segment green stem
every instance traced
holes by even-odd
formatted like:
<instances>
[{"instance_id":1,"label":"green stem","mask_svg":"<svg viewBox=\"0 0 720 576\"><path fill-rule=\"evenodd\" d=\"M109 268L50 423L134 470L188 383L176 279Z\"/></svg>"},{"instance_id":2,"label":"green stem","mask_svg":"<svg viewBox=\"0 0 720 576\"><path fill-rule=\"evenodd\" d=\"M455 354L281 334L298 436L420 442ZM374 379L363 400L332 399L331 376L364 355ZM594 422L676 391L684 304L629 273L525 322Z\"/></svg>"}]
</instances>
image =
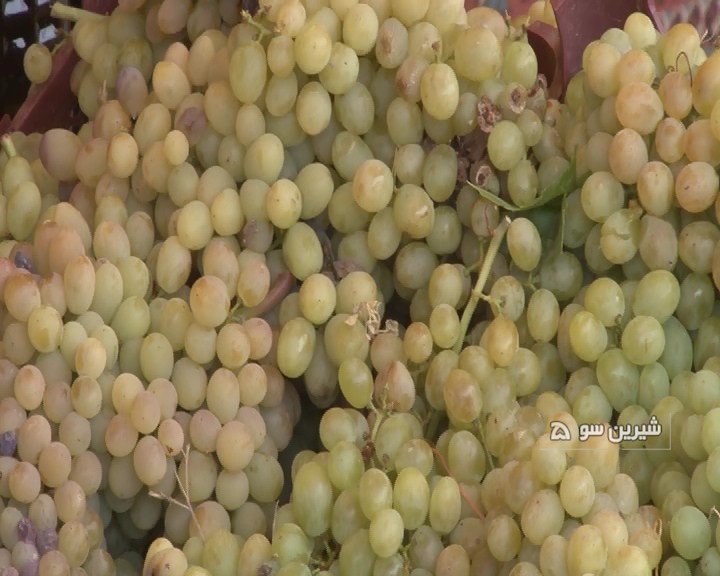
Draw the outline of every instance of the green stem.
<instances>
[{"instance_id":1,"label":"green stem","mask_svg":"<svg viewBox=\"0 0 720 576\"><path fill-rule=\"evenodd\" d=\"M241 13L242 18L249 24L258 31L258 41L262 41L263 37L269 36L273 34L273 32L262 24L256 21L252 14L246 10L242 10Z\"/></svg>"},{"instance_id":2,"label":"green stem","mask_svg":"<svg viewBox=\"0 0 720 576\"><path fill-rule=\"evenodd\" d=\"M557 254L562 254L564 245L564 233L566 218L567 199L567 195L563 194L562 198L560 214L559 237L559 242L557 250Z\"/></svg>"},{"instance_id":3,"label":"green stem","mask_svg":"<svg viewBox=\"0 0 720 576\"><path fill-rule=\"evenodd\" d=\"M52 5L51 12L51 17L62 20L77 22L83 19L102 19L106 16L91 11L66 5L58 2L56 2Z\"/></svg>"},{"instance_id":4,"label":"green stem","mask_svg":"<svg viewBox=\"0 0 720 576\"><path fill-rule=\"evenodd\" d=\"M431 414L429 419L425 436L428 441L434 443L436 439L437 430L441 419L441 412L438 410L432 409Z\"/></svg>"},{"instance_id":5,"label":"green stem","mask_svg":"<svg viewBox=\"0 0 720 576\"><path fill-rule=\"evenodd\" d=\"M458 339L453 348L455 352L459 354L461 352L470 321L475 312L478 302L483 298L483 291L491 270L492 265L501 245L511 221L509 217L505 216L494 231L492 238L487 251L477 280L461 318Z\"/></svg>"},{"instance_id":6,"label":"green stem","mask_svg":"<svg viewBox=\"0 0 720 576\"><path fill-rule=\"evenodd\" d=\"M0 140L0 145L5 153L10 158L17 156L17 151L12 140L11 136L8 134L4 134Z\"/></svg>"},{"instance_id":7,"label":"green stem","mask_svg":"<svg viewBox=\"0 0 720 576\"><path fill-rule=\"evenodd\" d=\"M369 409L375 413L375 421L371 433L370 440L374 443L381 424L383 420L383 413L377 408L375 406L371 401L368 406Z\"/></svg>"},{"instance_id":8,"label":"green stem","mask_svg":"<svg viewBox=\"0 0 720 576\"><path fill-rule=\"evenodd\" d=\"M371 466L374 467L383 468L383 464L374 451L375 440L377 436L380 427L384 418L383 412L377 408L371 400L368 404L367 409L371 411L375 414L375 421L369 437L369 442L373 448L370 459Z\"/></svg>"},{"instance_id":9,"label":"green stem","mask_svg":"<svg viewBox=\"0 0 720 576\"><path fill-rule=\"evenodd\" d=\"M492 456L490 452L487 447L487 443L486 443L482 421L480 420L478 423L478 433L482 447L485 452L491 470L495 468Z\"/></svg>"}]
</instances>

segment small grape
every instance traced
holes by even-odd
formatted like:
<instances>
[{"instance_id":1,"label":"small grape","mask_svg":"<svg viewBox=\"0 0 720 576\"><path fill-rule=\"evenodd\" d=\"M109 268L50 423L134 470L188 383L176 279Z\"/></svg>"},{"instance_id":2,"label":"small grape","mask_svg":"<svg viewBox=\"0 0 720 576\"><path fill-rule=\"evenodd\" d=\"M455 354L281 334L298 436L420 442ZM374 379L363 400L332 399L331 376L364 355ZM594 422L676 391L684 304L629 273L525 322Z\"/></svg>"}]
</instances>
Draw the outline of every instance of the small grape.
<instances>
[{"instance_id":1,"label":"small grape","mask_svg":"<svg viewBox=\"0 0 720 576\"><path fill-rule=\"evenodd\" d=\"M11 456L15 453L16 445L17 445L16 434L14 430L11 430L0 433L0 456Z\"/></svg>"},{"instance_id":2,"label":"small grape","mask_svg":"<svg viewBox=\"0 0 720 576\"><path fill-rule=\"evenodd\" d=\"M29 519L24 517L18 522L17 529L17 534L19 541L20 541L35 545L36 541L36 532L34 527L32 523Z\"/></svg>"},{"instance_id":3,"label":"small grape","mask_svg":"<svg viewBox=\"0 0 720 576\"><path fill-rule=\"evenodd\" d=\"M23 65L24 71L28 79L34 83L43 83L49 78L52 68L52 56L47 46L37 43L32 43L26 50L23 59Z\"/></svg>"},{"instance_id":4,"label":"small grape","mask_svg":"<svg viewBox=\"0 0 720 576\"><path fill-rule=\"evenodd\" d=\"M51 550L58 550L58 535L55 528L46 528L38 531L36 535L36 544L39 554L42 555Z\"/></svg>"}]
</instances>

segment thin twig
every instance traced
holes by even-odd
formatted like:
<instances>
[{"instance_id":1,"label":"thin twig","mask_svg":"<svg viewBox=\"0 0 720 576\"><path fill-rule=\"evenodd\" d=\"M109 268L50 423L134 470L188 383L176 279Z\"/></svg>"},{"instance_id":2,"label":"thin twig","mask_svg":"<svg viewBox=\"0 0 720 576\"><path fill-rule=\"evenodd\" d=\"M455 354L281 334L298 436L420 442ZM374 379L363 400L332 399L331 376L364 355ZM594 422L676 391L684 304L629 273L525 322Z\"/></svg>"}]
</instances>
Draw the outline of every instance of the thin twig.
<instances>
[{"instance_id":1,"label":"thin twig","mask_svg":"<svg viewBox=\"0 0 720 576\"><path fill-rule=\"evenodd\" d=\"M191 515L191 517L196 526L201 539L205 542L205 537L202 528L196 515L189 496L189 467L190 445L188 444L182 452L183 456L185 471L185 480L187 487L183 485L176 468L174 470L174 474L178 485L182 494L186 501L186 503L181 502L175 498L162 493L149 490L148 494L152 497L174 504L188 511Z\"/></svg>"},{"instance_id":2,"label":"thin twig","mask_svg":"<svg viewBox=\"0 0 720 576\"><path fill-rule=\"evenodd\" d=\"M482 298L484 288L489 276L493 263L498 252L511 221L509 217L505 216L494 231L477 280L461 318L459 335L454 347L454 351L459 354L461 352L470 322L475 312L478 303Z\"/></svg>"},{"instance_id":3,"label":"thin twig","mask_svg":"<svg viewBox=\"0 0 720 576\"><path fill-rule=\"evenodd\" d=\"M476 514L478 518L483 519L484 516L477 505L472 499L464 488L461 483L456 480L452 475L448 466L444 458L440 452L436 447L432 446L431 448L434 454L437 458L445 471L446 475L454 479L458 485L460 493L463 498L467 503L471 510Z\"/></svg>"}]
</instances>

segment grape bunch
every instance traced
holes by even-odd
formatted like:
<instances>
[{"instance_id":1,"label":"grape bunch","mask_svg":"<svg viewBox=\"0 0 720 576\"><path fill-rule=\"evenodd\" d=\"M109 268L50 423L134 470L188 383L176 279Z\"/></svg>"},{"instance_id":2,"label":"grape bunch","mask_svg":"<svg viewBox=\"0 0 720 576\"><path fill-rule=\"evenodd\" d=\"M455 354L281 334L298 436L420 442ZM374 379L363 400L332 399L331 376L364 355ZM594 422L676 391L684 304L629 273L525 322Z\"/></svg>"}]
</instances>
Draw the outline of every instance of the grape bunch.
<instances>
[{"instance_id":1,"label":"grape bunch","mask_svg":"<svg viewBox=\"0 0 720 576\"><path fill-rule=\"evenodd\" d=\"M461 0L263 0L254 12L234 0L124 0L107 16L54 5L55 16L76 21L69 39L79 58L70 82L87 122L75 133L65 129L3 135L0 159L0 575L329 576L648 576L720 574L720 325L715 314L719 279L720 58L690 24L677 24L662 34L639 12L588 45L562 102L552 97L524 32L527 21L555 22L548 4L535 2L527 19L509 18L486 6L466 10ZM31 81L46 79L49 55L35 51L24 62ZM652 421L659 433L638 435Z\"/></svg>"}]
</instances>

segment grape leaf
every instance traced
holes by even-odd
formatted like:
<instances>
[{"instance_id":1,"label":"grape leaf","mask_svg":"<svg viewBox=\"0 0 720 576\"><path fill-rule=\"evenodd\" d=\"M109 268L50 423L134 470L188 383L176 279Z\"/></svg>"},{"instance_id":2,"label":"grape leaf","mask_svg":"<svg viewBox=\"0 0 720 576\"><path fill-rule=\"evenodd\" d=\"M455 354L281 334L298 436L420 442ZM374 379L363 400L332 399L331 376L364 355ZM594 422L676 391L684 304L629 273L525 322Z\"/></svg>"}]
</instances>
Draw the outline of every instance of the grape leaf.
<instances>
[{"instance_id":1,"label":"grape leaf","mask_svg":"<svg viewBox=\"0 0 720 576\"><path fill-rule=\"evenodd\" d=\"M584 181L585 177L578 178L576 175L576 164L574 158L570 164L557 181L543 190L541 192L533 203L524 207L519 207L501 198L495 194L474 184L468 180L467 184L476 191L481 197L499 207L511 212L519 212L533 209L547 204L555 199L563 197L574 190Z\"/></svg>"}]
</instances>

